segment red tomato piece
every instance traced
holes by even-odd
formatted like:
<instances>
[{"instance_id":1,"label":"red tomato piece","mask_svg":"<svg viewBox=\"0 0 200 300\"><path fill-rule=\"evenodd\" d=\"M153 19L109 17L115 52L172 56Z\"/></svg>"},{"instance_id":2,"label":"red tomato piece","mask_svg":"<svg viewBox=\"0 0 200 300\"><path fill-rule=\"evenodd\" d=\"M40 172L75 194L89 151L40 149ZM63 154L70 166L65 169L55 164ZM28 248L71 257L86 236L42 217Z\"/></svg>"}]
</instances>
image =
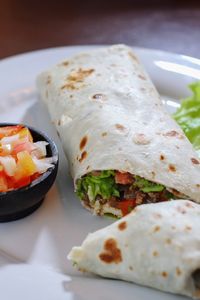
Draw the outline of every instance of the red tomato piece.
<instances>
[{"instance_id":1,"label":"red tomato piece","mask_svg":"<svg viewBox=\"0 0 200 300\"><path fill-rule=\"evenodd\" d=\"M17 134L23 127L23 125L17 125L13 126L8 126L0 127L0 138L1 138Z\"/></svg>"},{"instance_id":2,"label":"red tomato piece","mask_svg":"<svg viewBox=\"0 0 200 300\"><path fill-rule=\"evenodd\" d=\"M121 209L122 213L123 216L127 215L136 205L136 200L134 199L125 199L119 202L117 207L120 209Z\"/></svg>"},{"instance_id":3,"label":"red tomato piece","mask_svg":"<svg viewBox=\"0 0 200 300\"><path fill-rule=\"evenodd\" d=\"M1 165L0 168L0 192L6 192L8 188L7 179L2 167Z\"/></svg>"},{"instance_id":4,"label":"red tomato piece","mask_svg":"<svg viewBox=\"0 0 200 300\"><path fill-rule=\"evenodd\" d=\"M7 176L7 184L8 190L10 190L14 189L15 181L14 177L12 176Z\"/></svg>"},{"instance_id":5,"label":"red tomato piece","mask_svg":"<svg viewBox=\"0 0 200 300\"><path fill-rule=\"evenodd\" d=\"M29 178L31 178L31 182L41 176L41 174L39 174L38 172L34 174Z\"/></svg>"},{"instance_id":6,"label":"red tomato piece","mask_svg":"<svg viewBox=\"0 0 200 300\"><path fill-rule=\"evenodd\" d=\"M24 140L26 141L20 141L14 144L12 152L12 154L16 155L18 152L27 151L29 154L33 149L34 148L32 143L28 141Z\"/></svg>"},{"instance_id":7,"label":"red tomato piece","mask_svg":"<svg viewBox=\"0 0 200 300\"><path fill-rule=\"evenodd\" d=\"M132 175L129 173L128 172L124 173L117 171L116 170L115 177L115 182L119 184L125 185L128 184L132 184L134 180Z\"/></svg>"},{"instance_id":8,"label":"red tomato piece","mask_svg":"<svg viewBox=\"0 0 200 300\"><path fill-rule=\"evenodd\" d=\"M28 177L23 177L19 179L16 181L15 180L14 187L15 189L23 187L29 185L31 183L31 179L30 176L26 176Z\"/></svg>"}]
</instances>

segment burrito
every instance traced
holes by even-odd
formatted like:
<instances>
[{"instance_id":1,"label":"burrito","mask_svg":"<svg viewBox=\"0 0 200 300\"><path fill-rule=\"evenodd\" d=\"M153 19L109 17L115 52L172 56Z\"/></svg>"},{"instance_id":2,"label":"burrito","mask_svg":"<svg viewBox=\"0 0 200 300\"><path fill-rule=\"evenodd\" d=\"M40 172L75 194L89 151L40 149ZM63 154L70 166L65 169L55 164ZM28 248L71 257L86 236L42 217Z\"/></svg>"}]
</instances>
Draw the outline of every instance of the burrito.
<instances>
[{"instance_id":1,"label":"burrito","mask_svg":"<svg viewBox=\"0 0 200 300\"><path fill-rule=\"evenodd\" d=\"M146 205L141 205L135 208L131 213L107 227L88 235L81 247L73 247L67 258L72 261L80 270L94 273L104 277L119 279L143 285L168 292L180 294L200 299L200 238L199 234L200 228L200 205L193 202L185 200L171 201Z\"/></svg>"},{"instance_id":2,"label":"burrito","mask_svg":"<svg viewBox=\"0 0 200 300\"><path fill-rule=\"evenodd\" d=\"M60 63L49 70L39 75L37 82L40 96L48 108L51 117L56 127L68 159L70 171L74 181L75 192L80 199L83 206L97 215L111 214L120 218L132 210L136 205L155 202L166 201L173 199L188 198L200 203L200 163L197 155L181 129L166 111L159 95L132 49L124 45L115 45L110 47L102 48L79 54Z\"/></svg>"}]
</instances>

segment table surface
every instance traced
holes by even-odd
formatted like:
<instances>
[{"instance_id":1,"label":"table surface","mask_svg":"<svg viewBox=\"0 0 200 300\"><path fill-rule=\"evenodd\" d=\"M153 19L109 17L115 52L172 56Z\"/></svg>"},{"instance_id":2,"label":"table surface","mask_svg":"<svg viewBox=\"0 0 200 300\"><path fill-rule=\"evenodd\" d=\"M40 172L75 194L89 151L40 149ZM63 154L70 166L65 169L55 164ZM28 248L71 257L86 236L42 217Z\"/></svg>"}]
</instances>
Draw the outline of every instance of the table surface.
<instances>
[{"instance_id":1,"label":"table surface","mask_svg":"<svg viewBox=\"0 0 200 300\"><path fill-rule=\"evenodd\" d=\"M71 1L39 0L0 0L0 58L38 49L53 47L57 46L87 44L105 44L124 43L135 46L158 49L194 56L200 58L200 1L180 1L126 0L75 0Z\"/></svg>"}]
</instances>

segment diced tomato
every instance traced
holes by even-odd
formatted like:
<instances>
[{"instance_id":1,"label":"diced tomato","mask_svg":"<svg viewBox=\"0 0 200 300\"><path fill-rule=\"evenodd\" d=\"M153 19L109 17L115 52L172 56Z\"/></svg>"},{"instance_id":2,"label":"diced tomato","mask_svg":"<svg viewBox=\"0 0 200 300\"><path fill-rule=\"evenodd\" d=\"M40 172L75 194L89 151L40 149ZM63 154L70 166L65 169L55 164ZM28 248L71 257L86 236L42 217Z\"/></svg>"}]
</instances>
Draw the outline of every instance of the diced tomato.
<instances>
[{"instance_id":1,"label":"diced tomato","mask_svg":"<svg viewBox=\"0 0 200 300\"><path fill-rule=\"evenodd\" d=\"M0 127L0 138L1 138L13 135L18 133L23 127L22 125L16 125L14 126L8 126Z\"/></svg>"},{"instance_id":2,"label":"diced tomato","mask_svg":"<svg viewBox=\"0 0 200 300\"><path fill-rule=\"evenodd\" d=\"M3 170L3 168L0 164L0 192L6 192L8 188L6 176Z\"/></svg>"},{"instance_id":3,"label":"diced tomato","mask_svg":"<svg viewBox=\"0 0 200 300\"><path fill-rule=\"evenodd\" d=\"M12 152L13 155L15 155L20 152L25 151L29 152L30 153L34 148L33 144L29 141L25 140L21 140L23 141L18 141L18 142L14 144Z\"/></svg>"},{"instance_id":4,"label":"diced tomato","mask_svg":"<svg viewBox=\"0 0 200 300\"><path fill-rule=\"evenodd\" d=\"M39 178L41 174L37 172L38 173L33 174L31 177L31 181L32 181L38 178L38 176Z\"/></svg>"},{"instance_id":5,"label":"diced tomato","mask_svg":"<svg viewBox=\"0 0 200 300\"><path fill-rule=\"evenodd\" d=\"M16 181L15 180L14 187L15 188L17 188L15 189L19 188L29 185L31 183L31 179L30 176L25 176L27 177L23 177L19 179Z\"/></svg>"},{"instance_id":6,"label":"diced tomato","mask_svg":"<svg viewBox=\"0 0 200 300\"><path fill-rule=\"evenodd\" d=\"M8 190L17 189L25 186L30 184L31 182L31 177L29 176L27 176L19 178L13 176L11 177L8 176L7 179L7 186Z\"/></svg>"},{"instance_id":7,"label":"diced tomato","mask_svg":"<svg viewBox=\"0 0 200 300\"><path fill-rule=\"evenodd\" d=\"M129 173L128 172L124 173L117 171L116 170L115 177L115 182L119 184L125 185L128 184L132 184L134 180L132 175Z\"/></svg>"},{"instance_id":8,"label":"diced tomato","mask_svg":"<svg viewBox=\"0 0 200 300\"><path fill-rule=\"evenodd\" d=\"M121 209L122 213L123 216L127 215L136 205L136 200L134 199L129 199L127 200L125 199L119 202L117 207L120 209Z\"/></svg>"},{"instance_id":9,"label":"diced tomato","mask_svg":"<svg viewBox=\"0 0 200 300\"><path fill-rule=\"evenodd\" d=\"M12 190L14 187L15 181L13 176L7 176L7 182L8 190Z\"/></svg>"}]
</instances>

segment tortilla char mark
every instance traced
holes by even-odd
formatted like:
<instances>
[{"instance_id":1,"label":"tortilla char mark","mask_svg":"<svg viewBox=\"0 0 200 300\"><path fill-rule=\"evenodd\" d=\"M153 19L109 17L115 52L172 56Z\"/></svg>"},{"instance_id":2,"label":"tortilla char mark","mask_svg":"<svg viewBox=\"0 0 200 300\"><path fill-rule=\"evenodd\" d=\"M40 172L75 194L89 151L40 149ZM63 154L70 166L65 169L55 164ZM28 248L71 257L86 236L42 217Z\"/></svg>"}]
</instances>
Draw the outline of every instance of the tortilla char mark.
<instances>
[{"instance_id":1,"label":"tortilla char mark","mask_svg":"<svg viewBox=\"0 0 200 300\"><path fill-rule=\"evenodd\" d=\"M184 207L178 206L177 209L178 212L182 214L186 214L187 210L186 212L186 209L182 208Z\"/></svg>"},{"instance_id":2,"label":"tortilla char mark","mask_svg":"<svg viewBox=\"0 0 200 300\"><path fill-rule=\"evenodd\" d=\"M163 134L164 136L171 137L175 137L179 139L184 139L184 136L178 132L174 130L167 132Z\"/></svg>"},{"instance_id":3,"label":"tortilla char mark","mask_svg":"<svg viewBox=\"0 0 200 300\"><path fill-rule=\"evenodd\" d=\"M172 172L176 172L176 168L175 165L171 164L169 164L168 169L168 170Z\"/></svg>"},{"instance_id":4,"label":"tortilla char mark","mask_svg":"<svg viewBox=\"0 0 200 300\"><path fill-rule=\"evenodd\" d=\"M129 50L128 54L131 60L133 60L134 64L137 63L138 63L138 58L130 51Z\"/></svg>"},{"instance_id":5,"label":"tortilla char mark","mask_svg":"<svg viewBox=\"0 0 200 300\"><path fill-rule=\"evenodd\" d=\"M52 79L50 75L48 75L47 78L46 83L47 85L51 84Z\"/></svg>"},{"instance_id":6,"label":"tortilla char mark","mask_svg":"<svg viewBox=\"0 0 200 300\"><path fill-rule=\"evenodd\" d=\"M83 80L94 72L94 69L85 69L79 68L77 71L70 74L67 79L72 82L82 82Z\"/></svg>"},{"instance_id":7,"label":"tortilla char mark","mask_svg":"<svg viewBox=\"0 0 200 300\"><path fill-rule=\"evenodd\" d=\"M61 87L61 90L65 89L72 90L77 90L84 87L85 86L84 83L85 79L92 74L95 70L93 69L85 69L79 68L78 70L74 71L70 74L68 76L66 79L66 83Z\"/></svg>"},{"instance_id":8,"label":"tortilla char mark","mask_svg":"<svg viewBox=\"0 0 200 300\"><path fill-rule=\"evenodd\" d=\"M104 252L100 253L99 257L102 262L109 264L113 263L117 264L121 262L122 262L122 258L121 251L118 247L117 249L117 243L115 239L111 238L107 240L106 239L104 246Z\"/></svg>"},{"instance_id":9,"label":"tortilla char mark","mask_svg":"<svg viewBox=\"0 0 200 300\"><path fill-rule=\"evenodd\" d=\"M92 99L99 100L106 100L107 99L106 95L99 93L98 94L94 94L92 97Z\"/></svg>"},{"instance_id":10,"label":"tortilla char mark","mask_svg":"<svg viewBox=\"0 0 200 300\"><path fill-rule=\"evenodd\" d=\"M153 230L154 233L157 232L161 231L160 230L160 226L155 226Z\"/></svg>"},{"instance_id":11,"label":"tortilla char mark","mask_svg":"<svg viewBox=\"0 0 200 300\"><path fill-rule=\"evenodd\" d=\"M81 163L87 156L87 152L85 151L84 150L81 154L81 157L77 160Z\"/></svg>"},{"instance_id":12,"label":"tortilla char mark","mask_svg":"<svg viewBox=\"0 0 200 300\"><path fill-rule=\"evenodd\" d=\"M200 162L195 158L191 158L192 163L197 165L200 164Z\"/></svg>"},{"instance_id":13,"label":"tortilla char mark","mask_svg":"<svg viewBox=\"0 0 200 300\"><path fill-rule=\"evenodd\" d=\"M168 273L164 271L161 273L162 277L166 278L167 276L168 278Z\"/></svg>"},{"instance_id":14,"label":"tortilla char mark","mask_svg":"<svg viewBox=\"0 0 200 300\"><path fill-rule=\"evenodd\" d=\"M86 145L88 140L87 136L84 136L81 141L79 147L80 145L80 150L82 150Z\"/></svg>"},{"instance_id":15,"label":"tortilla char mark","mask_svg":"<svg viewBox=\"0 0 200 300\"><path fill-rule=\"evenodd\" d=\"M108 133L106 132L104 132L100 135L103 137L107 136Z\"/></svg>"},{"instance_id":16,"label":"tortilla char mark","mask_svg":"<svg viewBox=\"0 0 200 300\"><path fill-rule=\"evenodd\" d=\"M150 143L150 140L145 134L141 133L136 133L133 137L133 142L136 144L141 145L145 145Z\"/></svg>"},{"instance_id":17,"label":"tortilla char mark","mask_svg":"<svg viewBox=\"0 0 200 300\"><path fill-rule=\"evenodd\" d=\"M127 224L124 220L123 222L119 223L118 228L120 228L118 229L122 231L126 229L127 228Z\"/></svg>"},{"instance_id":18,"label":"tortilla char mark","mask_svg":"<svg viewBox=\"0 0 200 300\"><path fill-rule=\"evenodd\" d=\"M69 62L68 61L64 61L59 65L61 66L65 66L65 67L69 65Z\"/></svg>"},{"instance_id":19,"label":"tortilla char mark","mask_svg":"<svg viewBox=\"0 0 200 300\"><path fill-rule=\"evenodd\" d=\"M121 124L115 124L116 129L121 130L119 131L124 131L126 129L125 126L124 126Z\"/></svg>"},{"instance_id":20,"label":"tortilla char mark","mask_svg":"<svg viewBox=\"0 0 200 300\"><path fill-rule=\"evenodd\" d=\"M163 154L160 155L160 160L164 160L165 158Z\"/></svg>"},{"instance_id":21,"label":"tortilla char mark","mask_svg":"<svg viewBox=\"0 0 200 300\"><path fill-rule=\"evenodd\" d=\"M138 77L139 78L142 80L147 80L145 76L141 74L139 74Z\"/></svg>"}]
</instances>

